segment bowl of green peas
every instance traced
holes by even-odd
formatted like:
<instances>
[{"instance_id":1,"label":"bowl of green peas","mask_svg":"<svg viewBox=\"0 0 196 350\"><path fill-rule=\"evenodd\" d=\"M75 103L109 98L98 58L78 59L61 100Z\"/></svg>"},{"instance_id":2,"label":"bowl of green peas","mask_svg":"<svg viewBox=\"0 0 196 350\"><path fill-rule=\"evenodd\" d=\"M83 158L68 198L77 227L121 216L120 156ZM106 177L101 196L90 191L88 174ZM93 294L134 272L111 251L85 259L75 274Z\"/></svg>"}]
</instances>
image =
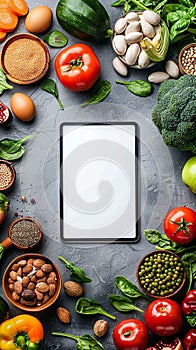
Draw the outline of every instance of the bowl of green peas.
<instances>
[{"instance_id":1,"label":"bowl of green peas","mask_svg":"<svg viewBox=\"0 0 196 350\"><path fill-rule=\"evenodd\" d=\"M181 259L177 255L170 251L164 250L157 250L149 253L143 257L138 266L136 274L138 284L144 293L153 298L168 298L172 297L181 291L186 281L186 270L184 265Z\"/></svg>"}]
</instances>

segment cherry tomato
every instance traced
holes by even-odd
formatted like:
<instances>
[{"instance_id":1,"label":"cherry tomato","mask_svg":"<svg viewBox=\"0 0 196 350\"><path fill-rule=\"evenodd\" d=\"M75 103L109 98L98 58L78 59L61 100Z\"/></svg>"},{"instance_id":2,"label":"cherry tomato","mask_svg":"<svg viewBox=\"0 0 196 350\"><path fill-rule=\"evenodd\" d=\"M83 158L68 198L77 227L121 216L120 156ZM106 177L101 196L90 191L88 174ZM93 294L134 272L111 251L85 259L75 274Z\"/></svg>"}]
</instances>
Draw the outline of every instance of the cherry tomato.
<instances>
[{"instance_id":1,"label":"cherry tomato","mask_svg":"<svg viewBox=\"0 0 196 350\"><path fill-rule=\"evenodd\" d=\"M78 92L81 91L85 91L91 88L97 80L100 74L100 62L94 51L87 45L81 43L77 43L66 48L61 51L57 56L55 60L55 68L58 78L63 85L70 90Z\"/></svg>"},{"instance_id":2,"label":"cherry tomato","mask_svg":"<svg viewBox=\"0 0 196 350\"><path fill-rule=\"evenodd\" d=\"M190 329L186 334L183 340L183 344L184 350L195 350L196 348L196 328L192 329Z\"/></svg>"},{"instance_id":3,"label":"cherry tomato","mask_svg":"<svg viewBox=\"0 0 196 350\"><path fill-rule=\"evenodd\" d=\"M176 334L180 329L182 325L182 313L179 305L174 301L170 299L164 298L159 298L150 303L147 307L144 315L146 324L152 332L160 336L170 336Z\"/></svg>"},{"instance_id":4,"label":"cherry tomato","mask_svg":"<svg viewBox=\"0 0 196 350\"><path fill-rule=\"evenodd\" d=\"M181 206L172 209L168 212L164 219L164 225L163 223L165 233L170 240L179 244L185 244L189 243L195 239L196 237L196 212L190 208L189 208Z\"/></svg>"},{"instance_id":5,"label":"cherry tomato","mask_svg":"<svg viewBox=\"0 0 196 350\"><path fill-rule=\"evenodd\" d=\"M136 319L125 319L118 323L115 327L113 331L113 339L114 343L118 350L143 350L147 346L149 337L147 328L145 324L141 321Z\"/></svg>"}]
</instances>

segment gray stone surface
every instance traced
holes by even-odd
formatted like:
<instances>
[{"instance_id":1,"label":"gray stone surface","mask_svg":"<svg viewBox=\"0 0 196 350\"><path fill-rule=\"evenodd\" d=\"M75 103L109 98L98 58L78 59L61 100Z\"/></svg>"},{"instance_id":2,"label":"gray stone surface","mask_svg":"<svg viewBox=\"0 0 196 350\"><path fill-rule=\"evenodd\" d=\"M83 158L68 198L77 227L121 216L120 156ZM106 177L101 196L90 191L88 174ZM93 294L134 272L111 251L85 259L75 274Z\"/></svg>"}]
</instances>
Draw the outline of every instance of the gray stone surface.
<instances>
[{"instance_id":1,"label":"gray stone surface","mask_svg":"<svg viewBox=\"0 0 196 350\"><path fill-rule=\"evenodd\" d=\"M181 171L184 163L192 155L187 152L183 152L165 146L156 128L151 121L151 111L156 102L156 94L158 86L154 85L154 90L152 96L146 98L138 97L132 94L123 86L116 84L114 80L121 79L112 67L112 60L115 56L109 39L99 44L89 44L96 52L101 62L101 79L108 79L112 85L112 91L105 101L97 105L81 108L80 104L90 96L90 92L76 93L67 90L58 82L54 69L54 60L56 55L61 49L50 48L51 62L47 77L52 78L57 82L61 100L65 107L65 111L60 111L56 100L50 95L40 89L39 83L31 86L21 86L14 84L13 91L6 91L0 98L3 102L9 106L12 94L18 91L26 93L34 100L36 107L36 117L33 122L25 124L15 118L10 128L0 130L1 139L7 137L16 139L32 133L32 138L25 144L26 152L22 159L14 162L17 178L14 187L7 194L11 201L10 210L4 223L0 229L1 240L6 238L9 226L16 217L16 213L20 216L26 215L36 218L40 223L43 229L44 237L41 246L35 250L50 257L59 267L63 282L69 279L69 272L59 260L57 255L62 255L75 264L84 268L88 276L92 277L92 283L84 285L85 296L101 302L104 308L115 315L118 321L130 317L143 319L143 315L135 312L128 314L121 314L112 308L107 298L108 293L118 293L114 284L114 277L118 275L124 275L136 284L136 270L139 260L155 247L148 243L143 235L144 229L153 228L163 231L162 225L164 216L169 209L175 206L184 205L196 209L195 196L183 184L181 180ZM59 186L60 165L59 160L59 126L64 121L100 122L109 121L131 121L136 121L139 127L139 147L140 181L141 192L140 199L141 214L140 221L140 228L141 236L139 242L134 244L72 244L66 245L60 241ZM66 296L62 288L60 297L51 308L36 315L43 323L45 329L46 339L45 349L49 350L66 349L76 349L76 344L71 340L53 337L50 332L59 331L79 335L86 333L93 335L92 325L100 316L86 317L77 315L74 309L75 299ZM164 65L160 63L155 67L143 70L130 69L126 80L141 79L146 79L149 74L156 69L163 69ZM70 325L64 325L59 322L56 315L56 309L60 305L70 310L72 319ZM8 263L16 256L23 253L12 247L5 253L1 263L1 277ZM110 7L111 1L107 0L101 0L110 15L112 27L123 9ZM109 330L102 342L107 350L113 349L112 330L117 322L109 321ZM51 29L61 29L56 20L55 11L57 1L47 0L43 2L54 10L53 23ZM23 18L21 18L16 32L26 32ZM39 1L32 0L31 2L27 1L30 9L40 4ZM68 46L79 41L79 40L68 35ZM22 312L10 305L11 315L16 315ZM138 301L138 305L145 308L147 304L143 301ZM27 197L26 203L21 201L22 195ZM176 59L176 55L169 52L168 56ZM35 203L30 202L31 197L35 198ZM44 34L38 36L43 39ZM3 297L2 287L0 293Z\"/></svg>"}]
</instances>

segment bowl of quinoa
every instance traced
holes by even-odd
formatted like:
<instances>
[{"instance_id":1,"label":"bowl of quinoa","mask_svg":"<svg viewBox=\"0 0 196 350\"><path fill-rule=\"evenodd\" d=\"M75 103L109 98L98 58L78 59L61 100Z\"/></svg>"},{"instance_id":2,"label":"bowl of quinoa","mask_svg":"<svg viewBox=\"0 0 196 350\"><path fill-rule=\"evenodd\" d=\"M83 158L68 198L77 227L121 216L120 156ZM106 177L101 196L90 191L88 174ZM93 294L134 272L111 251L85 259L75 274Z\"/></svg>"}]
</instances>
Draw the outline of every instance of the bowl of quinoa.
<instances>
[{"instance_id":1,"label":"bowl of quinoa","mask_svg":"<svg viewBox=\"0 0 196 350\"><path fill-rule=\"evenodd\" d=\"M48 49L43 41L35 35L26 33L22 33L20 34L16 34L6 41L2 49L1 60L1 65L4 72L9 80L15 83L20 84L30 84L38 81L45 75L48 70L50 62L50 55Z\"/></svg>"},{"instance_id":2,"label":"bowl of quinoa","mask_svg":"<svg viewBox=\"0 0 196 350\"><path fill-rule=\"evenodd\" d=\"M12 163L8 161L0 159L0 192L3 192L9 190L13 185L16 177L16 173Z\"/></svg>"}]
</instances>

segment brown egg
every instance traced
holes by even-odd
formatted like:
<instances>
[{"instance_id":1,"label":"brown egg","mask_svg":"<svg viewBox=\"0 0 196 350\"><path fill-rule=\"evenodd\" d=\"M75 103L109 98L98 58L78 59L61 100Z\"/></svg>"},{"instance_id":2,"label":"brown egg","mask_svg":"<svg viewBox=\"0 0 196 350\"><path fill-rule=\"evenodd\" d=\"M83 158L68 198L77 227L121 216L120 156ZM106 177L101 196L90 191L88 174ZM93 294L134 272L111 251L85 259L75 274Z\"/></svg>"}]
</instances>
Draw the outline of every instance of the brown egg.
<instances>
[{"instance_id":1,"label":"brown egg","mask_svg":"<svg viewBox=\"0 0 196 350\"><path fill-rule=\"evenodd\" d=\"M30 10L30 11L26 17L25 24L26 30L34 34L39 33L41 33L48 29L52 22L53 17L52 10L47 6L38 6Z\"/></svg>"},{"instance_id":2,"label":"brown egg","mask_svg":"<svg viewBox=\"0 0 196 350\"><path fill-rule=\"evenodd\" d=\"M35 105L33 101L30 97L23 93L18 92L14 94L13 94L10 101L10 106L14 115L20 120L24 122L27 122L32 120L35 116Z\"/></svg>"}]
</instances>

